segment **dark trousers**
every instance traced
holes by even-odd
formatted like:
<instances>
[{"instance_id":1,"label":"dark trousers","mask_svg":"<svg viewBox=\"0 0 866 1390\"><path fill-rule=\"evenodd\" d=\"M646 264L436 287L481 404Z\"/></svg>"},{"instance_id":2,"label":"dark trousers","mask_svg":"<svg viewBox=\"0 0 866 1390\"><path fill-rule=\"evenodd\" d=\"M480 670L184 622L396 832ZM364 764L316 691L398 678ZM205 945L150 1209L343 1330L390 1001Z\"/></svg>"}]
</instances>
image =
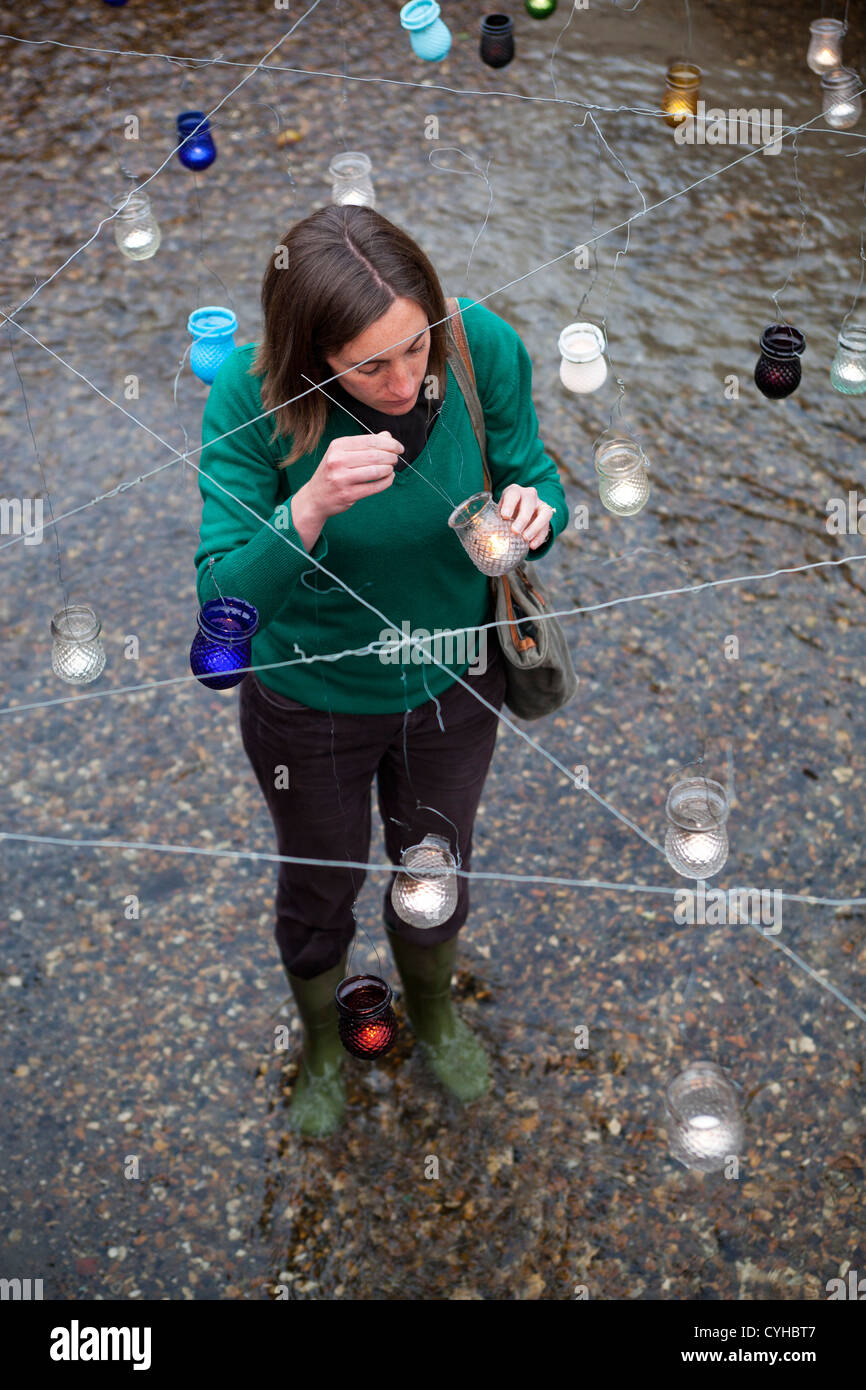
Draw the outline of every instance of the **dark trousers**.
<instances>
[{"instance_id":1,"label":"dark trousers","mask_svg":"<svg viewBox=\"0 0 866 1390\"><path fill-rule=\"evenodd\" d=\"M473 824L495 743L499 719L456 681L438 699L443 728L439 726L436 700L429 700L407 714L360 714L320 711L286 698L264 686L251 671L239 686L239 720L242 741L273 818L279 854L361 862L370 861L372 780L375 776L388 860L399 866L402 852L429 832L445 837L460 868L470 868ZM336 965L355 933L353 905L366 877L366 870L281 863L278 874L275 937L285 967L300 978L311 978ZM458 874L458 904L452 916L438 928L418 929L401 922L389 899L396 873L389 877L383 900L385 923L408 941L431 946L456 936L469 912L468 880ZM498 710L505 699L505 661L495 638L489 641L487 671L461 677Z\"/></svg>"}]
</instances>

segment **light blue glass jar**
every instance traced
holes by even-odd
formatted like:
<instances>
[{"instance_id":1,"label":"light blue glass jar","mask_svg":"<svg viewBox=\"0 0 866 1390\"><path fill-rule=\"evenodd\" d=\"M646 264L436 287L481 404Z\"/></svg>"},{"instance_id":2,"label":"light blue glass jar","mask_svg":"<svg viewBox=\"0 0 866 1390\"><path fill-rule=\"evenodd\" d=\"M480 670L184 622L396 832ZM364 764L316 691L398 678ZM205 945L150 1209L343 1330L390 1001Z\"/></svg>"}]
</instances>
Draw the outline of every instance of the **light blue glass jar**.
<instances>
[{"instance_id":1,"label":"light blue glass jar","mask_svg":"<svg viewBox=\"0 0 866 1390\"><path fill-rule=\"evenodd\" d=\"M238 326L237 318L231 310L218 306L205 306L190 314L188 321L188 330L195 340L190 351L190 366L197 377L208 385L212 383L220 366L235 349L234 334Z\"/></svg>"},{"instance_id":2,"label":"light blue glass jar","mask_svg":"<svg viewBox=\"0 0 866 1390\"><path fill-rule=\"evenodd\" d=\"M451 33L440 17L440 6L436 0L410 0L400 9L400 24L409 32L413 50L418 57L428 61L442 60L449 52L451 45Z\"/></svg>"}]
</instances>

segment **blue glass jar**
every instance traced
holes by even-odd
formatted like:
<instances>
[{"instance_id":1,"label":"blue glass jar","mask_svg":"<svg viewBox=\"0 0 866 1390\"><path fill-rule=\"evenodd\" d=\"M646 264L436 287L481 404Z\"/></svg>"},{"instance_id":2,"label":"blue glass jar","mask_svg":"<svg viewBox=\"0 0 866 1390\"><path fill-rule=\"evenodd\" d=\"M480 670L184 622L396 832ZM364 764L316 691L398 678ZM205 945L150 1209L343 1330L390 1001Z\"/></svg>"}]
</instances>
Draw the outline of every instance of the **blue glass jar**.
<instances>
[{"instance_id":1,"label":"blue glass jar","mask_svg":"<svg viewBox=\"0 0 866 1390\"><path fill-rule=\"evenodd\" d=\"M197 377L208 385L212 383L220 366L235 349L234 335L238 326L237 318L231 310L218 306L205 306L189 314L187 327L194 340L190 353L190 366Z\"/></svg>"},{"instance_id":2,"label":"blue glass jar","mask_svg":"<svg viewBox=\"0 0 866 1390\"><path fill-rule=\"evenodd\" d=\"M200 609L197 620L198 630L190 649L190 665L193 673L201 683L214 690L227 690L241 683L251 662L251 640L258 628L259 619L257 609L245 600L229 597L210 600Z\"/></svg>"},{"instance_id":3,"label":"blue glass jar","mask_svg":"<svg viewBox=\"0 0 866 1390\"><path fill-rule=\"evenodd\" d=\"M127 2L127 0L105 0L105 3L115 7L125 5Z\"/></svg>"},{"instance_id":4,"label":"blue glass jar","mask_svg":"<svg viewBox=\"0 0 866 1390\"><path fill-rule=\"evenodd\" d=\"M484 17L480 23L480 57L485 64L494 68L505 67L514 57L513 23L510 17L500 13L493 13Z\"/></svg>"},{"instance_id":5,"label":"blue glass jar","mask_svg":"<svg viewBox=\"0 0 866 1390\"><path fill-rule=\"evenodd\" d=\"M440 7L437 0L411 0L400 9L400 25L409 31L413 52L420 58L430 61L437 61L445 58L451 47L451 33L440 17Z\"/></svg>"},{"instance_id":6,"label":"blue glass jar","mask_svg":"<svg viewBox=\"0 0 866 1390\"><path fill-rule=\"evenodd\" d=\"M196 171L204 170L212 164L216 157L216 149L207 119L201 111L186 111L177 116L178 135L183 142L178 151L178 158L186 168Z\"/></svg>"}]
</instances>

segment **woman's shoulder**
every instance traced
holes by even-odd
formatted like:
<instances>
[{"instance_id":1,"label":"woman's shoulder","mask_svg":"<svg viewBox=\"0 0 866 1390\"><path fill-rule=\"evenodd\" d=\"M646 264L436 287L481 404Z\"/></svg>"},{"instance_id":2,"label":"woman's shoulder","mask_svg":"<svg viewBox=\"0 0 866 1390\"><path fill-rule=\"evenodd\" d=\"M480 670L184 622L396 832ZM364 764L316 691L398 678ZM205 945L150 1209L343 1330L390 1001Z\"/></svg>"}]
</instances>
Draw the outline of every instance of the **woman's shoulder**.
<instances>
[{"instance_id":1,"label":"woman's shoulder","mask_svg":"<svg viewBox=\"0 0 866 1390\"><path fill-rule=\"evenodd\" d=\"M473 353L477 350L486 354L495 354L516 332L506 320L482 302L475 302L470 296L457 296L457 303L461 310L461 314L470 348Z\"/></svg>"},{"instance_id":2,"label":"woman's shoulder","mask_svg":"<svg viewBox=\"0 0 866 1390\"><path fill-rule=\"evenodd\" d=\"M247 398L261 399L260 390L261 376L250 372L258 345L255 341L241 345L237 345L219 367L211 385L211 393L242 395Z\"/></svg>"}]
</instances>

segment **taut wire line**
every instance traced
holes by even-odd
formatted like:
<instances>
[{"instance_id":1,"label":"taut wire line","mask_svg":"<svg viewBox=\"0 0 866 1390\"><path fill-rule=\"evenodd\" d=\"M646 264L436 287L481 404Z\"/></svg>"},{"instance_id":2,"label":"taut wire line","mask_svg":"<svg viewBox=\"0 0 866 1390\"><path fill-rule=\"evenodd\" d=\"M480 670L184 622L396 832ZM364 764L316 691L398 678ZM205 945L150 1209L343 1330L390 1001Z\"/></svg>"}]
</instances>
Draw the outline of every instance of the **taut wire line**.
<instances>
[{"instance_id":1,"label":"taut wire line","mask_svg":"<svg viewBox=\"0 0 866 1390\"><path fill-rule=\"evenodd\" d=\"M243 65L251 69L243 79L233 88L205 115L205 119L210 119L261 67L261 62L277 49L294 31L301 22L320 4L322 0L314 0L310 7L267 51L260 63ZM35 298L37 294L56 278L95 238L103 226L119 214L116 210L110 216L103 219L89 238L75 251L45 280L7 317L12 319ZM173 148L160 166L143 182L130 191L137 192L148 185L170 162L184 142ZM0 37L15 37L1 35Z\"/></svg>"},{"instance_id":2,"label":"taut wire line","mask_svg":"<svg viewBox=\"0 0 866 1390\"><path fill-rule=\"evenodd\" d=\"M360 868L368 871L394 873L394 864L380 865L358 861L324 860L265 852L213 849L193 846L107 840L80 840L0 831L0 840L6 839L76 847L118 848L135 851L152 850L170 853L199 854L218 858L245 859L296 863L314 866ZM538 875L519 875L503 872L467 870L457 867L453 873L471 879L488 879L637 892L649 892L672 895L685 890L661 885L646 885L575 879ZM754 923L746 924L780 949L816 983L831 993L862 1021L866 1023L866 1013L834 984L821 976L800 956ZM783 900L826 905L845 906L864 905L866 898L838 899L821 898L813 895L794 895L771 889Z\"/></svg>"},{"instance_id":3,"label":"taut wire line","mask_svg":"<svg viewBox=\"0 0 866 1390\"><path fill-rule=\"evenodd\" d=\"M321 389L322 386L338 379L347 372L355 368L346 368L345 372L337 373L325 379L326 381L299 393L283 402L279 405L258 415L226 432L191 451L176 451L174 446L165 441L146 425L117 402L113 401L82 373L75 368L52 349L45 344L37 337L8 315L0 311L0 316L6 321L14 321L15 327L24 333L51 355L59 361L82 380L86 382L100 396L118 409L134 422L138 424L173 453L174 457L171 463L187 460L191 455L201 453L206 448L227 438L252 424L256 423L277 411L309 394L311 390ZM634 214L623 222L598 233L582 242L580 246L589 246L614 232L626 227L639 216L643 216L675 198L689 192L700 184L719 175L743 160L749 158L754 154L761 152L762 147L756 147L755 149L748 151L737 159L717 170L713 171L697 180L692 184L686 186L638 213ZM478 299L473 301L467 308L474 307L506 289L508 289L541 270L573 254L575 248L571 247L567 251L536 267L525 274L503 285ZM140 481L145 477L153 476L153 472L157 472L161 469L157 469L125 484L121 487L134 485L134 482ZM0 549L23 540L23 536L17 536L6 542ZM61 520L66 516L74 514L83 508L79 507L61 515L57 520ZM393 347L398 346L402 343L408 341L411 335L407 335L404 339L389 346ZM807 122L795 129L795 133L806 128L812 122ZM447 322L454 315L446 315L439 323ZM121 489L115 489L103 495L106 497L111 496L116 491ZM356 366L362 365L370 359L363 359L361 363L354 364ZM86 507L95 503L91 502L83 505ZM813 120L821 119L817 115ZM40 285L34 293L38 292ZM771 141L767 145L775 142ZM48 281L42 283L48 284ZM84 249L82 246L79 250ZM432 327L437 325L429 325Z\"/></svg>"}]
</instances>

